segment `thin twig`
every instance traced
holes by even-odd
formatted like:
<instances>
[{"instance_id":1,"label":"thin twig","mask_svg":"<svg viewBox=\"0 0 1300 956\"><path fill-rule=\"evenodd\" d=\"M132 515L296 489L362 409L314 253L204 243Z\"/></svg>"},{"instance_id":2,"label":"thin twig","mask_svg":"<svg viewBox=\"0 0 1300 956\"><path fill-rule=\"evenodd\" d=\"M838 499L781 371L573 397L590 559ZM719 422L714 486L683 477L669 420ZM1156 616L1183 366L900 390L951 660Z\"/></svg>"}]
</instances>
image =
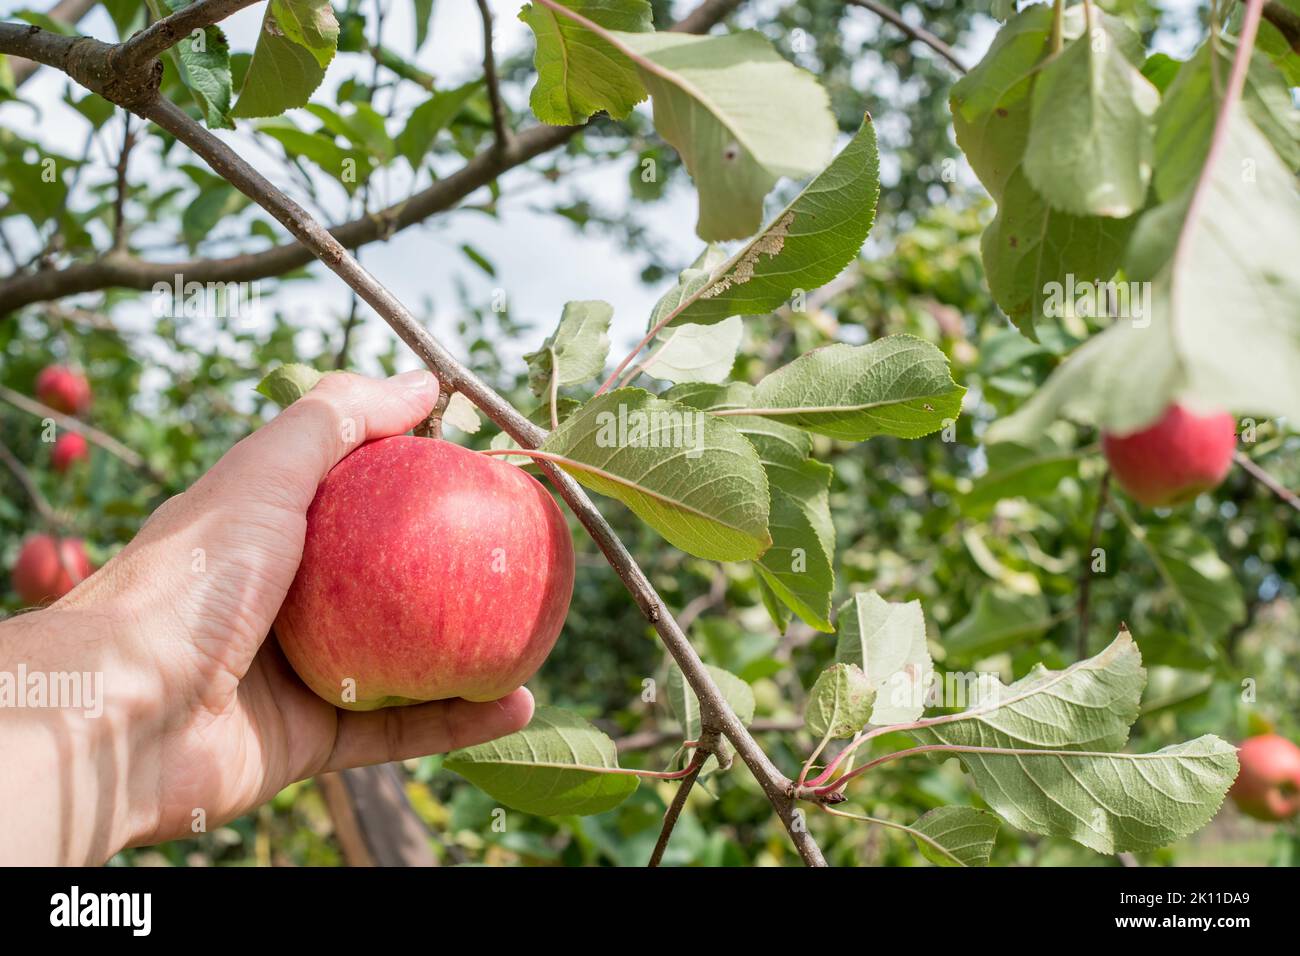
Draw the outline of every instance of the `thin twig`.
<instances>
[{"instance_id":1,"label":"thin twig","mask_svg":"<svg viewBox=\"0 0 1300 956\"><path fill-rule=\"evenodd\" d=\"M6 444L0 441L0 463L4 464L22 487L45 524L53 528L63 527L66 523L54 510L40 490L30 473Z\"/></svg>"},{"instance_id":2,"label":"thin twig","mask_svg":"<svg viewBox=\"0 0 1300 956\"><path fill-rule=\"evenodd\" d=\"M1239 451L1234 454L1234 461L1261 484L1272 492L1281 500L1296 510L1300 512L1300 496L1286 487L1244 453Z\"/></svg>"},{"instance_id":3,"label":"thin twig","mask_svg":"<svg viewBox=\"0 0 1300 956\"><path fill-rule=\"evenodd\" d=\"M495 147L498 152L504 152L510 144L511 134L507 121L504 103L501 96L493 49L493 19L487 0L477 0L483 27L483 51L484 75L491 109L495 140Z\"/></svg>"},{"instance_id":4,"label":"thin twig","mask_svg":"<svg viewBox=\"0 0 1300 956\"><path fill-rule=\"evenodd\" d=\"M125 207L128 191L128 170L129 156L135 141L135 133L132 128L132 115L124 112L123 117L124 128L122 145L116 169L116 191L114 207L114 230L112 250L116 252L125 249L127 244L127 233Z\"/></svg>"},{"instance_id":5,"label":"thin twig","mask_svg":"<svg viewBox=\"0 0 1300 956\"><path fill-rule=\"evenodd\" d=\"M956 53L953 48L922 27L914 26L906 21L898 12L874 0L845 0L850 4L869 10L915 40L929 47L945 59L961 73L967 73L968 69Z\"/></svg>"},{"instance_id":6,"label":"thin twig","mask_svg":"<svg viewBox=\"0 0 1300 956\"><path fill-rule=\"evenodd\" d=\"M1096 504L1091 526L1087 547L1083 556L1078 585L1077 625L1076 652L1079 660L1087 656L1087 639L1090 611L1090 594L1092 579L1091 561L1098 544L1103 514L1108 501L1111 473L1108 468L1099 481Z\"/></svg>"},{"instance_id":7,"label":"thin twig","mask_svg":"<svg viewBox=\"0 0 1300 956\"><path fill-rule=\"evenodd\" d=\"M122 43L119 48L120 62L126 64L141 64L160 55L197 29L201 29L217 23L243 8L252 5L260 0L196 0L180 10L151 24Z\"/></svg>"},{"instance_id":8,"label":"thin twig","mask_svg":"<svg viewBox=\"0 0 1300 956\"><path fill-rule=\"evenodd\" d=\"M111 436L72 417L60 412L0 384L0 399L41 419L51 419L60 427L80 434L88 440L113 455L159 484L164 483L164 477L150 466L141 455Z\"/></svg>"},{"instance_id":9,"label":"thin twig","mask_svg":"<svg viewBox=\"0 0 1300 956\"><path fill-rule=\"evenodd\" d=\"M660 834L648 863L648 867L654 868L660 865L675 826L680 815L708 757L708 753L702 747L694 751L689 772L681 782L673 799L665 814Z\"/></svg>"}]
</instances>

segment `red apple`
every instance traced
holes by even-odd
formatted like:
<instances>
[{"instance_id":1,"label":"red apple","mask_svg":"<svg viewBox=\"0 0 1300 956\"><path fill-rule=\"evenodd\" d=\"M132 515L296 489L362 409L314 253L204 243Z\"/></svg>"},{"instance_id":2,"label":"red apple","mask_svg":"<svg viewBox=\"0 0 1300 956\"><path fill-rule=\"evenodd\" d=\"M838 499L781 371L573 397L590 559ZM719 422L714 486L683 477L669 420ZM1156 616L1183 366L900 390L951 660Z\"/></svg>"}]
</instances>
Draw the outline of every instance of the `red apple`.
<instances>
[{"instance_id":1,"label":"red apple","mask_svg":"<svg viewBox=\"0 0 1300 956\"><path fill-rule=\"evenodd\" d=\"M1103 432L1102 447L1116 481L1138 503L1152 507L1176 505L1192 500L1199 494L1220 484L1230 468L1236 444L1235 421L1230 414L1220 412L1201 416L1175 403L1168 408L1161 419L1146 429L1125 435Z\"/></svg>"},{"instance_id":2,"label":"red apple","mask_svg":"<svg viewBox=\"0 0 1300 956\"><path fill-rule=\"evenodd\" d=\"M1276 734L1266 734L1248 738L1239 748L1240 771L1230 793L1239 808L1250 817L1270 822L1288 819L1300 813L1300 747L1289 740Z\"/></svg>"},{"instance_id":3,"label":"red apple","mask_svg":"<svg viewBox=\"0 0 1300 956\"><path fill-rule=\"evenodd\" d=\"M81 538L66 538L59 541L47 534L37 534L28 538L22 546L12 572L14 589L26 605L41 605L61 598L92 573L93 569Z\"/></svg>"},{"instance_id":4,"label":"red apple","mask_svg":"<svg viewBox=\"0 0 1300 956\"><path fill-rule=\"evenodd\" d=\"M53 365L45 368L37 375L35 386L37 398L47 406L65 414L76 415L84 413L89 407L91 399L91 391L88 381L81 373L64 366Z\"/></svg>"},{"instance_id":5,"label":"red apple","mask_svg":"<svg viewBox=\"0 0 1300 956\"><path fill-rule=\"evenodd\" d=\"M88 459L88 444L83 436L74 432L64 431L55 441L51 454L52 467L59 473L65 473L76 463Z\"/></svg>"},{"instance_id":6,"label":"red apple","mask_svg":"<svg viewBox=\"0 0 1300 956\"><path fill-rule=\"evenodd\" d=\"M476 701L496 700L527 682L548 655L565 621L574 582L574 557L569 529L558 506L542 485L520 468L440 440L399 435L366 444L340 462L323 480L309 509L303 560L274 625L280 645L300 678L323 699L357 711L455 697Z\"/></svg>"}]
</instances>

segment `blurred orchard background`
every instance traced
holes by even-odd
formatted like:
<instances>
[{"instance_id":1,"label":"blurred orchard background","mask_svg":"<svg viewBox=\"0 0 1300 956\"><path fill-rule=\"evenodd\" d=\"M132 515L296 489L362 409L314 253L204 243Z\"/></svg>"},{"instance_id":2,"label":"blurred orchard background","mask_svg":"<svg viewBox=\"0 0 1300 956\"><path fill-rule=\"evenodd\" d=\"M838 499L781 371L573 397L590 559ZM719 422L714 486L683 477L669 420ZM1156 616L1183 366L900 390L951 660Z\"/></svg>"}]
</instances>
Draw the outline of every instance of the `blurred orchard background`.
<instances>
[{"instance_id":1,"label":"blurred orchard background","mask_svg":"<svg viewBox=\"0 0 1300 956\"><path fill-rule=\"evenodd\" d=\"M891 601L921 600L939 670L996 670L1009 680L1039 661L1056 669L1103 648L1127 621L1150 668L1150 684L1130 747L1141 751L1212 731L1234 741L1270 729L1300 739L1300 546L1293 510L1238 468L1218 490L1177 511L1144 511L1116 494L1101 514L1097 540L1108 561L1091 585L1089 630L1081 635L1076 608L1104 465L1091 437L1062 422L1060 461L1032 478L990 471L978 445L986 425L1015 408L1089 330L1081 319L1033 344L1013 330L987 295L978 237L992 210L953 142L946 98L955 70L868 10L838 0L751 0L728 23L762 30L784 54L822 79L847 135L869 110L881 137L883 187L875 232L859 260L803 312L749 320L734 377L751 381L817 345L908 332L941 346L968 395L955 443L877 440L853 447L818 437L816 457L834 466L831 504L839 541L836 604L853 589L874 588ZM186 487L239 438L275 412L252 388L271 366L295 361L383 376L415 365L391 331L321 266L258 282L255 302L235 317L175 314L151 294L112 289L31 306L0 318L0 386L31 397L39 371L55 362L84 370L95 395L84 420L142 457L141 466L92 443L88 459L58 473L39 416L0 399L0 434L69 533L84 538L97 565L132 538L152 508ZM520 407L531 407L521 355L539 345L568 299L604 298L615 305L614 354L637 340L652 302L695 255L694 193L672 150L653 135L645 105L624 125L596 118L591 131L507 174L453 209L360 250L360 259L466 363ZM347 0L334 4L343 29L340 56L312 101L331 112L366 103L383 119L383 135L358 145L374 172L352 191L270 137L241 128L221 135L324 220L340 222L388 205L490 146L491 121L482 87L472 91L416 171L392 147L415 106L481 76L481 20L469 0ZM0 271L8 275L103 253L114 245L123 114L45 68L0 101ZM796 622L780 634L764 610L751 572L683 556L613 502L601 504L705 658L754 684L762 743L789 773L813 744L797 730L806 688L832 657L834 639ZM585 535L575 531L580 565L572 609L558 647L530 686L539 700L580 712L617 738L624 766L663 767L675 746L668 707L641 701L642 681L665 674L665 652ZM428 832L426 852L443 865L643 865L675 785L647 783L615 812L549 821L511 812L494 828L494 801L428 757L396 768L405 799ZM121 249L152 260L226 256L267 246L270 220L176 145L151 135L130 151ZM342 865L347 838L320 782L302 781L253 814L190 840L122 852L113 865ZM753 779L742 768L696 788L664 860L671 864L794 864L798 859ZM1290 865L1300 862L1296 824L1257 824L1227 805L1205 831L1139 861L1145 864ZM913 762L884 766L863 798L866 812L909 821L931 807L975 800L955 763ZM926 865L907 838L820 816L811 822L832 865ZM1101 5L1127 18L1155 48L1185 57L1205 33L1204 3L1119 0ZM951 44L968 65L982 56L996 29L985 4L910 0L890 5ZM532 43L514 0L492 3L504 96L519 126L528 120ZM1075 845L1001 828L993 865L1121 865ZM10 470L0 469L0 566L11 567L23 538L49 524ZM1265 427L1251 452L1285 487L1300 488L1300 441ZM78 29L111 41L138 3L94 5ZM262 11L255 6L223 24L235 50L251 50ZM34 156L54 158L63 174L57 187L40 181ZM22 606L7 577L0 579L0 609L17 613ZM452 439L485 448L495 430L488 426ZM663 174L651 184L637 176L642 158L653 156ZM655 2L657 23L691 8ZM798 186L785 183L770 201L783 204ZM8 20L29 8L5 3Z\"/></svg>"}]
</instances>

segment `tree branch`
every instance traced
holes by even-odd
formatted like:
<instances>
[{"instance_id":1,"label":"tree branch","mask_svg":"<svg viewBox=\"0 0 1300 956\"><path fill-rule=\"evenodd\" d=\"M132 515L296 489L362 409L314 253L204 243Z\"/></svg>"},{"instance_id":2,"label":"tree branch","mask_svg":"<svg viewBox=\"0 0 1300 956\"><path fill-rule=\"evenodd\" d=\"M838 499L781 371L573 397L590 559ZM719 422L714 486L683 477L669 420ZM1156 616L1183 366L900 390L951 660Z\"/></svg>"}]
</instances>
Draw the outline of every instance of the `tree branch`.
<instances>
[{"instance_id":1,"label":"tree branch","mask_svg":"<svg viewBox=\"0 0 1300 956\"><path fill-rule=\"evenodd\" d=\"M77 25L99 1L97 0L60 0L47 14L53 21L69 26ZM39 68L42 64L36 61L15 56L10 62L15 88L22 86Z\"/></svg>"},{"instance_id":2,"label":"tree branch","mask_svg":"<svg viewBox=\"0 0 1300 956\"><path fill-rule=\"evenodd\" d=\"M1276 495L1281 500L1300 512L1300 496L1280 483L1268 472L1256 463L1243 452L1236 452L1233 457L1237 464L1261 484Z\"/></svg>"},{"instance_id":3,"label":"tree branch","mask_svg":"<svg viewBox=\"0 0 1300 956\"><path fill-rule=\"evenodd\" d=\"M908 23L898 12L874 0L845 0L850 4L869 10L915 40L929 47L945 59L959 72L964 74L969 71L953 48L925 29Z\"/></svg>"},{"instance_id":4,"label":"tree branch","mask_svg":"<svg viewBox=\"0 0 1300 956\"><path fill-rule=\"evenodd\" d=\"M659 866L678 819L709 755L702 745L694 751L691 762L690 772L680 783L672 801L665 814L660 834L647 865L652 869Z\"/></svg>"},{"instance_id":5,"label":"tree branch","mask_svg":"<svg viewBox=\"0 0 1300 956\"><path fill-rule=\"evenodd\" d=\"M62 528L66 523L54 510L40 490L30 473L7 446L0 440L0 463L4 464L16 479L33 504L44 523L51 528Z\"/></svg>"},{"instance_id":6,"label":"tree branch","mask_svg":"<svg viewBox=\"0 0 1300 956\"><path fill-rule=\"evenodd\" d=\"M60 427L79 434L140 472L156 483L163 484L165 479L148 464L142 456L113 437L71 416L66 415L0 384L0 399L17 408L42 419L51 419Z\"/></svg>"},{"instance_id":7,"label":"tree branch","mask_svg":"<svg viewBox=\"0 0 1300 956\"><path fill-rule=\"evenodd\" d=\"M493 122L496 150L503 151L508 145L511 138L511 132L508 126L504 103L501 96L493 49L493 19L487 0L476 0L483 25L483 46L484 76L490 103Z\"/></svg>"},{"instance_id":8,"label":"tree branch","mask_svg":"<svg viewBox=\"0 0 1300 956\"><path fill-rule=\"evenodd\" d=\"M216 24L243 8L251 5L261 0L196 0L188 5L136 33L120 45L119 57L123 63L144 64L159 56L196 30Z\"/></svg>"},{"instance_id":9,"label":"tree branch","mask_svg":"<svg viewBox=\"0 0 1300 956\"><path fill-rule=\"evenodd\" d=\"M526 449L535 449L546 434L444 349L411 313L349 254L339 240L225 144L171 102L158 96L156 84L149 98L132 95L122 105L160 126L202 158L211 169L265 209L381 316L436 375L445 389L462 392L489 418ZM809 865L825 866L820 849L805 826L791 796L792 782L775 767L727 704L689 640L666 610L650 581L579 484L552 463L538 463L618 575L649 623L654 627L699 700L702 722L724 734L749 768L782 821L802 859ZM68 71L68 45L33 38L45 32L0 25L0 51L30 55ZM86 47L84 55L92 64L113 48L85 37L73 42ZM81 75L100 85L115 84L120 78L77 67ZM739 0L705 0L723 16Z\"/></svg>"}]
</instances>

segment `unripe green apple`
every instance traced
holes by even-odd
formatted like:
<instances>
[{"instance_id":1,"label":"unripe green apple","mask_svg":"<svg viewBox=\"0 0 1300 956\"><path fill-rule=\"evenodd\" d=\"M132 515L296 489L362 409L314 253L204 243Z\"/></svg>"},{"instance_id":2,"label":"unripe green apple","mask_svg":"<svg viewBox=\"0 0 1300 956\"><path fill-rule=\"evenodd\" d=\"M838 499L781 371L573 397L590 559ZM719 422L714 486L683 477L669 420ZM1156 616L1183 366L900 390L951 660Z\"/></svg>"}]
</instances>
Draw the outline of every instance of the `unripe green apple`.
<instances>
[{"instance_id":1,"label":"unripe green apple","mask_svg":"<svg viewBox=\"0 0 1300 956\"><path fill-rule=\"evenodd\" d=\"M527 682L548 655L564 623L573 589L574 557L570 532L561 511L544 487L520 468L440 440L401 436L368 443L342 460L323 480L309 509L303 560L274 626L281 646L300 678L323 699L353 711L456 697L477 701L497 700Z\"/></svg>"},{"instance_id":2,"label":"unripe green apple","mask_svg":"<svg viewBox=\"0 0 1300 956\"><path fill-rule=\"evenodd\" d=\"M1177 505L1192 500L1199 494L1220 484L1230 469L1236 445L1235 420L1228 413L1214 413L1202 416L1174 403L1156 423L1142 430L1125 435L1103 432L1102 447L1115 479L1128 495L1140 504L1152 507Z\"/></svg>"},{"instance_id":3,"label":"unripe green apple","mask_svg":"<svg viewBox=\"0 0 1300 956\"><path fill-rule=\"evenodd\" d=\"M75 538L56 539L48 534L37 534L29 537L21 547L12 572L14 589L25 604L31 606L42 605L61 598L92 573L93 569L82 540Z\"/></svg>"},{"instance_id":4,"label":"unripe green apple","mask_svg":"<svg viewBox=\"0 0 1300 956\"><path fill-rule=\"evenodd\" d=\"M1241 811L1257 819L1272 822L1289 819L1300 813L1300 747L1278 734L1265 734L1252 737L1243 742L1238 753L1240 768L1238 776L1229 793Z\"/></svg>"},{"instance_id":5,"label":"unripe green apple","mask_svg":"<svg viewBox=\"0 0 1300 956\"><path fill-rule=\"evenodd\" d=\"M42 403L64 414L79 415L88 410L91 400L91 390L87 379L79 372L65 366L53 365L45 368L38 374L35 384L36 396Z\"/></svg>"}]
</instances>

